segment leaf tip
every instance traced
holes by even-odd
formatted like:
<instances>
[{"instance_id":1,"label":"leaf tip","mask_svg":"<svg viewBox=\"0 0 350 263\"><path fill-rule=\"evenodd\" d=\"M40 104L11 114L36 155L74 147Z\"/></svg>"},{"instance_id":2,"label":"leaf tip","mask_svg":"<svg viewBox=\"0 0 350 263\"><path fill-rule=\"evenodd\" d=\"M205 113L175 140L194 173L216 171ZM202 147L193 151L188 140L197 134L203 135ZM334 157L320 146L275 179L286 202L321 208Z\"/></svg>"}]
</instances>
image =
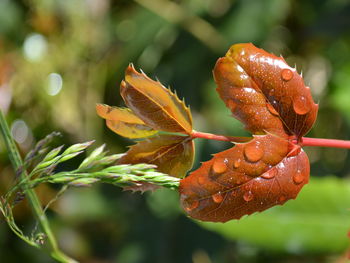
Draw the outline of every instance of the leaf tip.
<instances>
[{"instance_id":1,"label":"leaf tip","mask_svg":"<svg viewBox=\"0 0 350 263\"><path fill-rule=\"evenodd\" d=\"M109 106L104 104L99 103L98 104L97 102L95 107L97 115L103 118L106 118L106 115L107 109L105 108Z\"/></svg>"},{"instance_id":2,"label":"leaf tip","mask_svg":"<svg viewBox=\"0 0 350 263\"><path fill-rule=\"evenodd\" d=\"M138 73L133 64L131 62L126 69L125 71L125 75L126 79L127 77L132 75Z\"/></svg>"}]
</instances>

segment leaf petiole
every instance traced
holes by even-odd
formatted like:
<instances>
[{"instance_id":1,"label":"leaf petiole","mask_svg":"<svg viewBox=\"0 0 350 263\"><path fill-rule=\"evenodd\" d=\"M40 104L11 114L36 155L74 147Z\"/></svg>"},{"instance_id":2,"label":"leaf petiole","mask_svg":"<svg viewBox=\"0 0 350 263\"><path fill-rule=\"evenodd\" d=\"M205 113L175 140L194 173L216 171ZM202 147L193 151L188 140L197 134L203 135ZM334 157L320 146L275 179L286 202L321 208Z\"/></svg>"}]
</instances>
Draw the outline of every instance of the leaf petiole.
<instances>
[{"instance_id":1,"label":"leaf petiole","mask_svg":"<svg viewBox=\"0 0 350 263\"><path fill-rule=\"evenodd\" d=\"M350 141L344 140L330 139L318 138L302 137L302 139L300 143L299 142L300 146L326 147L349 149L350 149ZM196 131L191 132L191 137L195 139L196 138L202 138L212 140L222 141L237 142L239 143L251 141L252 137L236 137L221 135L219 135L208 133ZM297 145L297 141L294 139L291 141Z\"/></svg>"}]
</instances>

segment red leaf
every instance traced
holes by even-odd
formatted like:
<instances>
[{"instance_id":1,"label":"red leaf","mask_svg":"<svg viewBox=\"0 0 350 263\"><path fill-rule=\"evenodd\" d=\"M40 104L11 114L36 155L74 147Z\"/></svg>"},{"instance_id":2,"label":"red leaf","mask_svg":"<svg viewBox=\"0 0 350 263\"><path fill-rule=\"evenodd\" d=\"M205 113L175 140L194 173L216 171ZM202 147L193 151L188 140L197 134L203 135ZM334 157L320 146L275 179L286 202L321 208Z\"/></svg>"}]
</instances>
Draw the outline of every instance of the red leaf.
<instances>
[{"instance_id":1,"label":"red leaf","mask_svg":"<svg viewBox=\"0 0 350 263\"><path fill-rule=\"evenodd\" d=\"M200 168L181 181L179 191L183 208L193 218L205 221L221 222L225 222L232 219L238 219L244 215L248 215L257 211L262 211L275 205L279 205L284 204L287 200L295 198L303 185L308 182L309 174L309 164L307 156L300 148L294 149L292 153L288 155L289 146L289 142L284 139L268 134L269 135L257 136L251 141L243 144L239 144L232 148L223 152L217 154L210 161L203 163Z\"/></svg>"},{"instance_id":2,"label":"red leaf","mask_svg":"<svg viewBox=\"0 0 350 263\"><path fill-rule=\"evenodd\" d=\"M299 138L306 134L312 126L316 119L318 107L314 102L311 96L310 89L306 87L301 76L297 72L294 68L289 67L283 58L275 56L250 44L239 44L231 46L225 57L219 59L214 69L214 76L218 86L218 91L221 97L232 111L233 115L246 124L246 128L255 134L267 131L280 134L285 133L289 135L294 135Z\"/></svg>"},{"instance_id":3,"label":"red leaf","mask_svg":"<svg viewBox=\"0 0 350 263\"><path fill-rule=\"evenodd\" d=\"M283 203L290 199L294 199L309 178L309 164L307 156L298 145L291 143L294 136L300 141L302 136L307 133L312 126L316 118L318 107L313 101L309 88L305 86L303 80L296 70L288 66L284 60L255 47L251 44L238 44L232 46L225 56L217 61L214 70L214 77L218 86L217 91L235 117L245 124L245 128L255 134L266 134L258 136L248 143L238 144L233 148L217 154L210 161L203 163L201 167L180 182L180 191L182 206L191 217L204 221L225 222L232 219L238 219L243 216Z\"/></svg>"}]
</instances>

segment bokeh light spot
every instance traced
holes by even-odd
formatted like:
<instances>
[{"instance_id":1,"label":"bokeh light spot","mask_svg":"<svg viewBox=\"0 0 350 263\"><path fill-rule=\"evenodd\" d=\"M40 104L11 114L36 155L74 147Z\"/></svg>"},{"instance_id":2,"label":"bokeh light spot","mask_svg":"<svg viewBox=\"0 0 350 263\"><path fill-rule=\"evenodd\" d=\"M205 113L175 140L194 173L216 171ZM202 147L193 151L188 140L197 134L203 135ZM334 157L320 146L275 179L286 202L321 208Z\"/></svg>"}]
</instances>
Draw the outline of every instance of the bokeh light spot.
<instances>
[{"instance_id":1,"label":"bokeh light spot","mask_svg":"<svg viewBox=\"0 0 350 263\"><path fill-rule=\"evenodd\" d=\"M47 51L47 43L46 38L42 35L34 33L35 34L32 34L28 35L24 42L23 47L24 56L30 61L35 62L40 60L43 58Z\"/></svg>"},{"instance_id":2,"label":"bokeh light spot","mask_svg":"<svg viewBox=\"0 0 350 263\"><path fill-rule=\"evenodd\" d=\"M12 124L11 129L11 133L13 137L17 143L21 144L25 142L29 136L29 131L28 127L24 121L22 120L15 120Z\"/></svg>"},{"instance_id":3,"label":"bokeh light spot","mask_svg":"<svg viewBox=\"0 0 350 263\"><path fill-rule=\"evenodd\" d=\"M55 96L56 95L61 91L63 84L63 80L60 74L56 73L50 73L48 77L47 93L51 96Z\"/></svg>"}]
</instances>

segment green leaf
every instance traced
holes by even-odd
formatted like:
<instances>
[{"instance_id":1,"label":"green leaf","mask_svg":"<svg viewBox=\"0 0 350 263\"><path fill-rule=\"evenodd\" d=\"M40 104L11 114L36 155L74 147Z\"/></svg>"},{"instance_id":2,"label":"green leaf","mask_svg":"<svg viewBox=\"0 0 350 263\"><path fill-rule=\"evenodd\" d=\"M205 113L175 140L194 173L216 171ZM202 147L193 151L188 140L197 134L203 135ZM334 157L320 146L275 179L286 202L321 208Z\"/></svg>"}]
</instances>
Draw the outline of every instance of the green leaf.
<instances>
[{"instance_id":1,"label":"green leaf","mask_svg":"<svg viewBox=\"0 0 350 263\"><path fill-rule=\"evenodd\" d=\"M346 235L350 228L350 185L349 181L332 177L320 179L313 178L309 184L301 192L297 200L287 202L284 206L275 207L261 213L245 217L238 221L231 221L224 224L218 223L210 223L198 222L202 227L218 233L230 240L237 240L247 242L268 250L279 251L285 251L295 253L309 252L320 253L338 253L344 251L349 245L349 239Z\"/></svg>"}]
</instances>

